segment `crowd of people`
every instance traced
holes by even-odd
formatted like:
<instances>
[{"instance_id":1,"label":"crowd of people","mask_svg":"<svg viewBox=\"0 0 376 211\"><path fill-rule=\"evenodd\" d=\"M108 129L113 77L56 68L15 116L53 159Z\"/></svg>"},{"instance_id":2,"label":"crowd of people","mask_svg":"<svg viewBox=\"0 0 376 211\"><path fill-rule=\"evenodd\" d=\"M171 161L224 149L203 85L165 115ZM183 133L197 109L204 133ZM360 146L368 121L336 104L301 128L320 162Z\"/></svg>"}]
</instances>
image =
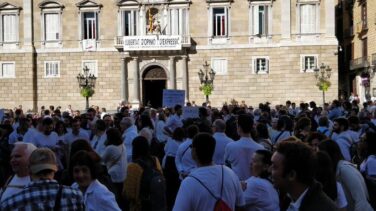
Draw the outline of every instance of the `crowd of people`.
<instances>
[{"instance_id":1,"label":"crowd of people","mask_svg":"<svg viewBox=\"0 0 376 211\"><path fill-rule=\"evenodd\" d=\"M221 108L215 108L205 104L198 108L199 117L183 119L183 106L156 109L144 107L132 109L127 105L121 105L114 114L107 113L106 109L90 108L85 112L73 111L70 106L65 110L51 106L46 110L44 106L39 113L24 112L21 107L8 110L1 121L0 130L0 210L129 210L133 211L164 210L184 211L225 210L261 210L265 211L330 210L369 211L376 209L376 105L369 101L360 106L356 100L342 102L335 100L330 104L325 104L320 108L315 102L295 104L288 101L283 105L272 106L268 103L262 103L256 108L242 104L226 104Z\"/></svg>"}]
</instances>

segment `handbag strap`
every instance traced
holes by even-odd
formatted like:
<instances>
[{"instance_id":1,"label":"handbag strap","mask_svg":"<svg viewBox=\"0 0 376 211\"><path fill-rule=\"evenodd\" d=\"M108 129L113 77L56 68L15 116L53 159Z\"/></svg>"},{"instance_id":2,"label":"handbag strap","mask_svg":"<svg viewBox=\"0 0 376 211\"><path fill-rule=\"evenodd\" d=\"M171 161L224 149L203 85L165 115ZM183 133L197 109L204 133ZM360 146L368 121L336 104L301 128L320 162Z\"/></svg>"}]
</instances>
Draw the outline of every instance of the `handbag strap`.
<instances>
[{"instance_id":1,"label":"handbag strap","mask_svg":"<svg viewBox=\"0 0 376 211\"><path fill-rule=\"evenodd\" d=\"M221 189L221 193L220 198L216 197L210 189L200 180L196 177L192 175L189 175L189 177L191 177L198 181L210 194L211 196L217 200L221 199L223 190L223 165L221 166L222 168L222 174Z\"/></svg>"},{"instance_id":2,"label":"handbag strap","mask_svg":"<svg viewBox=\"0 0 376 211\"><path fill-rule=\"evenodd\" d=\"M61 202L62 194L63 185L59 185L59 187L55 200L55 205L53 210L55 211L59 211L61 206Z\"/></svg>"}]
</instances>

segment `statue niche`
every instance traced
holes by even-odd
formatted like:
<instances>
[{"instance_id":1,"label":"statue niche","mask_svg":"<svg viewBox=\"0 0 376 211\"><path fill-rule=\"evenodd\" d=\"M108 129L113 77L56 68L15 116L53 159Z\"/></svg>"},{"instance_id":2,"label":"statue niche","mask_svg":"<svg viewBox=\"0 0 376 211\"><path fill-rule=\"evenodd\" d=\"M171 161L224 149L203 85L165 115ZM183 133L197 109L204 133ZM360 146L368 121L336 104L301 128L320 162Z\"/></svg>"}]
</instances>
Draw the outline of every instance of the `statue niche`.
<instances>
[{"instance_id":1,"label":"statue niche","mask_svg":"<svg viewBox=\"0 0 376 211\"><path fill-rule=\"evenodd\" d=\"M160 11L156 8L152 7L148 9L146 15L146 19L147 25L146 23L147 30L147 34L151 34L158 35L163 34L164 29L161 28L161 16Z\"/></svg>"}]
</instances>

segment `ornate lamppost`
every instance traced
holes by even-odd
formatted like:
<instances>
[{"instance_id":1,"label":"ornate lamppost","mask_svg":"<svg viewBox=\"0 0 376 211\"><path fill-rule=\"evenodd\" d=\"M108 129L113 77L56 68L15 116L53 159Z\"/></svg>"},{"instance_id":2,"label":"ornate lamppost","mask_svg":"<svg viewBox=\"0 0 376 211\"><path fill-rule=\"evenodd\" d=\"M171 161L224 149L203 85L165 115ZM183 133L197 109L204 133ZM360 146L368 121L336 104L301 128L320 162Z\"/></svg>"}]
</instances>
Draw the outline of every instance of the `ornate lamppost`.
<instances>
[{"instance_id":1,"label":"ornate lamppost","mask_svg":"<svg viewBox=\"0 0 376 211\"><path fill-rule=\"evenodd\" d=\"M200 90L203 91L203 92L206 97L206 101L208 104L209 100L209 96L213 90L213 84L215 76L215 72L209 67L211 65L209 65L206 60L204 65L203 63L203 65L205 72L205 74L200 68L200 71L198 73L199 78L201 83ZM209 70L210 68L210 72Z\"/></svg>"},{"instance_id":2,"label":"ornate lamppost","mask_svg":"<svg viewBox=\"0 0 376 211\"><path fill-rule=\"evenodd\" d=\"M330 81L329 80L331 76L331 69L329 65L326 66L323 62L320 67L321 68L316 68L314 69L315 75L317 82L316 87L317 85L322 92L323 96L323 106L325 103L325 93L329 88L331 85Z\"/></svg>"},{"instance_id":3,"label":"ornate lamppost","mask_svg":"<svg viewBox=\"0 0 376 211\"><path fill-rule=\"evenodd\" d=\"M86 98L86 109L90 108L89 107L89 97L92 97L94 93L94 89L96 80L97 79L94 75L89 73L89 69L86 65L83 69L83 74L81 73L80 72L77 76L77 80L81 89L80 93L81 93L82 96Z\"/></svg>"}]
</instances>

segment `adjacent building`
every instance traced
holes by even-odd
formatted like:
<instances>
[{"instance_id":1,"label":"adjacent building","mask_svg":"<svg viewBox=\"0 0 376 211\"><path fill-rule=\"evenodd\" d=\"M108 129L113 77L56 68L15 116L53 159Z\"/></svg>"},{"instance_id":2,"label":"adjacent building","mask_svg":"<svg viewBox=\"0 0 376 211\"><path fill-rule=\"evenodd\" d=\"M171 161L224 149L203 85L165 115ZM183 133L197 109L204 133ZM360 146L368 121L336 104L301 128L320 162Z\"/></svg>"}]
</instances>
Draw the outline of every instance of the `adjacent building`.
<instances>
[{"instance_id":1,"label":"adjacent building","mask_svg":"<svg viewBox=\"0 0 376 211\"><path fill-rule=\"evenodd\" d=\"M141 103L157 107L161 105L163 89L176 89L185 90L186 101L195 101L198 105L206 100L199 88L201 84L197 73L206 61L215 72L214 89L210 98L212 105L219 106L234 99L252 105L267 101L274 103L283 103L287 100L322 102L322 93L317 87L313 71L323 63L331 68L331 86L326 94L326 100L338 98L338 43L335 33L335 0L136 0L43 0L8 0L0 2L0 105L5 108L21 104L26 108L36 109L43 105L60 105L64 107L70 104L74 108L84 108L85 100L81 96L76 77L86 67L97 77L94 95L89 103L110 109L115 108L120 101L125 100L137 106Z\"/></svg>"},{"instance_id":2,"label":"adjacent building","mask_svg":"<svg viewBox=\"0 0 376 211\"><path fill-rule=\"evenodd\" d=\"M376 69L376 47L374 44L376 41L376 14L372 11L376 11L376 2L371 0L344 0L338 1L337 10L337 33L342 52L340 52L339 61L340 82L343 86L343 90L348 94L353 93L358 95L361 102L363 102L376 99L376 88L374 76Z\"/></svg>"}]
</instances>

